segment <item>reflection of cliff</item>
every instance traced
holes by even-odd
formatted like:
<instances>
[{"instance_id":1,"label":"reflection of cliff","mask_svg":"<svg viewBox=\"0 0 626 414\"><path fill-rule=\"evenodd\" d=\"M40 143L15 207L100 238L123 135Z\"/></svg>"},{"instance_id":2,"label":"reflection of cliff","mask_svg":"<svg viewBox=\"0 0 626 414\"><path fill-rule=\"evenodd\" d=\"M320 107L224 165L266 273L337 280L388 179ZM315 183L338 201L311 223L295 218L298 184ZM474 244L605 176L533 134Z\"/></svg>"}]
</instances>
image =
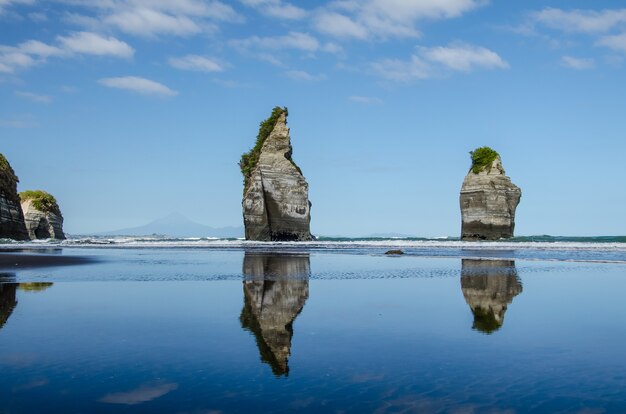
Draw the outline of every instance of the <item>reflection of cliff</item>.
<instances>
[{"instance_id":1,"label":"reflection of cliff","mask_svg":"<svg viewBox=\"0 0 626 414\"><path fill-rule=\"evenodd\" d=\"M255 335L262 361L270 365L275 375L287 375L289 370L288 366L293 332L292 323L301 311L308 297L308 280L310 273L310 260L308 255L286 255L246 253L244 258L243 271L245 278L244 283L244 305L240 318L242 327Z\"/></svg>"},{"instance_id":2,"label":"reflection of cliff","mask_svg":"<svg viewBox=\"0 0 626 414\"><path fill-rule=\"evenodd\" d=\"M17 304L16 296L16 292L17 284L13 283L0 283L0 329L2 328L8 319L11 315L14 309Z\"/></svg>"},{"instance_id":3,"label":"reflection of cliff","mask_svg":"<svg viewBox=\"0 0 626 414\"><path fill-rule=\"evenodd\" d=\"M463 294L474 315L474 321L473 328L485 333L491 333L498 330L502 326L507 305L511 303L514 297L522 292L522 285L517 275L514 261L502 260L480 260L462 259L462 265L461 286Z\"/></svg>"}]
</instances>

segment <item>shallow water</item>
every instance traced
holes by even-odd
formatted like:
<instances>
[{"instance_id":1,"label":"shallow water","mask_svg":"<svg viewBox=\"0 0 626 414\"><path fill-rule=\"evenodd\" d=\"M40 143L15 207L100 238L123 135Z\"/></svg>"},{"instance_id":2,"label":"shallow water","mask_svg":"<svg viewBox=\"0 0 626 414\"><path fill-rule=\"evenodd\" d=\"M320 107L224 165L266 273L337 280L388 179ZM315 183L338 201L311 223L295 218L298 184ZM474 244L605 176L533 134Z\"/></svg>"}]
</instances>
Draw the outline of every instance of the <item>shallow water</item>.
<instances>
[{"instance_id":1,"label":"shallow water","mask_svg":"<svg viewBox=\"0 0 626 414\"><path fill-rule=\"evenodd\" d=\"M464 258L387 257L376 252L349 253L312 251L284 252L184 249L66 249L46 253L92 257L94 263L69 266L4 269L0 294L0 413L85 412L237 413L242 412L451 412L626 412L626 265L610 263L508 260L476 260Z\"/></svg>"}]
</instances>

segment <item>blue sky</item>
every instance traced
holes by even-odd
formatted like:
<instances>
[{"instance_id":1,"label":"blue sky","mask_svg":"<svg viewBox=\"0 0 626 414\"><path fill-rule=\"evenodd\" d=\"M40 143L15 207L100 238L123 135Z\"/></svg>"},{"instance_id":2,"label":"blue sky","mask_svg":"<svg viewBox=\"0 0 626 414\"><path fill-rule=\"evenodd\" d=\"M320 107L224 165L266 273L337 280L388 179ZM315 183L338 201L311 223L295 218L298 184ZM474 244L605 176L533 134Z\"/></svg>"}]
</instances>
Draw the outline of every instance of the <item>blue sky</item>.
<instances>
[{"instance_id":1,"label":"blue sky","mask_svg":"<svg viewBox=\"0 0 626 414\"><path fill-rule=\"evenodd\" d=\"M139 225L175 211L212 226L241 225L242 178L237 165L241 153L252 147L259 124L276 105L288 106L294 156L310 184L313 233L324 235L360 235L381 232L396 232L426 236L458 235L460 230L459 189L469 166L469 150L488 144L501 153L507 173L524 192L517 213L517 235L625 235L626 109L626 10L609 1L360 0L324 1L242 0L235 1L171 0L0 0L0 151L7 156L20 178L19 190L43 188L56 196L64 213L66 230L71 233L94 232Z\"/></svg>"}]
</instances>

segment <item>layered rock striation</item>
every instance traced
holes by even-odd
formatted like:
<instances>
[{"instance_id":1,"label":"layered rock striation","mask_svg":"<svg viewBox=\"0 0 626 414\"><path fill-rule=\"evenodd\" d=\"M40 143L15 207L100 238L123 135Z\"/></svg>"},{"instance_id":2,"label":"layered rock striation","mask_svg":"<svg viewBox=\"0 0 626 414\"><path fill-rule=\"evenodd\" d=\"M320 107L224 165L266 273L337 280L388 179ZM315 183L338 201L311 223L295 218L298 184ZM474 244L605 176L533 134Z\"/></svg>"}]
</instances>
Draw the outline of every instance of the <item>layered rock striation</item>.
<instances>
[{"instance_id":1,"label":"layered rock striation","mask_svg":"<svg viewBox=\"0 0 626 414\"><path fill-rule=\"evenodd\" d=\"M246 240L263 241L305 241L312 240L310 229L310 212L311 204L308 198L308 185L300 169L292 159L292 148L290 138L290 131L287 125L287 109L276 107L268 119L262 123L256 145L250 152L243 155L240 164L241 170L244 175L243 214Z\"/></svg>"},{"instance_id":2,"label":"layered rock striation","mask_svg":"<svg viewBox=\"0 0 626 414\"><path fill-rule=\"evenodd\" d=\"M489 334L501 328L508 305L512 302L513 298L522 292L522 285L517 275L514 261L500 260L484 260L462 259L461 287L464 297L472 312L474 317L473 329Z\"/></svg>"},{"instance_id":3,"label":"layered rock striation","mask_svg":"<svg viewBox=\"0 0 626 414\"><path fill-rule=\"evenodd\" d=\"M308 255L274 255L246 253L244 258L243 271L245 278L243 283L244 297L244 305L240 318L242 327L254 334L262 361L269 364L276 376L288 375L289 370L288 361L291 354L291 341L293 334L293 323L303 308L309 294L310 259Z\"/></svg>"},{"instance_id":4,"label":"layered rock striation","mask_svg":"<svg viewBox=\"0 0 626 414\"><path fill-rule=\"evenodd\" d=\"M24 213L24 218L26 226L30 239L65 239L65 235L63 231L63 217L57 202L53 196L46 192L38 190L39 191L27 191L20 193L21 207Z\"/></svg>"},{"instance_id":5,"label":"layered rock striation","mask_svg":"<svg viewBox=\"0 0 626 414\"><path fill-rule=\"evenodd\" d=\"M515 225L515 213L521 197L521 190L511 182L510 178L506 175L499 155L494 151L484 146L471 153L473 163L472 167L464 179L460 195L460 205L462 216L461 240L494 240L513 237Z\"/></svg>"},{"instance_id":6,"label":"layered rock striation","mask_svg":"<svg viewBox=\"0 0 626 414\"><path fill-rule=\"evenodd\" d=\"M29 238L24 221L24 217L17 191L17 184L19 180L6 158L0 153L0 238L7 238L17 240L28 240Z\"/></svg>"}]
</instances>

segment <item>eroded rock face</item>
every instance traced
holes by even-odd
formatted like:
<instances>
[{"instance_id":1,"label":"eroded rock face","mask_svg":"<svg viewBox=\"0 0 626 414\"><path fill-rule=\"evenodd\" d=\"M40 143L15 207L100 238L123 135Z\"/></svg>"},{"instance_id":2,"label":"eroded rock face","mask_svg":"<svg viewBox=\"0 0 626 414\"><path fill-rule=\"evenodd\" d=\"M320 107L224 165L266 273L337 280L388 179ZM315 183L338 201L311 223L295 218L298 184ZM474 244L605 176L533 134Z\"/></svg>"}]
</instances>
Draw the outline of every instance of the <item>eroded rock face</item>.
<instances>
[{"instance_id":1,"label":"eroded rock face","mask_svg":"<svg viewBox=\"0 0 626 414\"><path fill-rule=\"evenodd\" d=\"M471 309L474 316L473 329L486 333L491 333L500 329L504 321L504 316L508 305L512 302L513 298L522 292L522 285L517 275L514 261L500 260L484 260L462 259L462 267L461 286L464 297Z\"/></svg>"},{"instance_id":2,"label":"eroded rock face","mask_svg":"<svg viewBox=\"0 0 626 414\"><path fill-rule=\"evenodd\" d=\"M475 174L471 168L464 180L460 195L460 205L462 216L462 223L461 240L494 240L513 237L515 225L515 213L521 197L521 190L511 182L510 178L506 175L499 156L492 163L491 168L487 168Z\"/></svg>"},{"instance_id":3,"label":"eroded rock face","mask_svg":"<svg viewBox=\"0 0 626 414\"><path fill-rule=\"evenodd\" d=\"M46 239L50 238L57 239L64 239L66 238L63 231L63 218L59 211L58 213L50 211L46 212L40 211L34 206L32 200L26 200L22 202L21 206L24 213L24 218L29 237L33 240L38 239Z\"/></svg>"},{"instance_id":4,"label":"eroded rock face","mask_svg":"<svg viewBox=\"0 0 626 414\"><path fill-rule=\"evenodd\" d=\"M17 191L17 187L18 179L13 170L4 156L0 153L0 238L7 238L17 240L27 240L29 239L25 224L19 197Z\"/></svg>"},{"instance_id":5,"label":"eroded rock face","mask_svg":"<svg viewBox=\"0 0 626 414\"><path fill-rule=\"evenodd\" d=\"M248 330L255 335L262 361L270 365L274 374L278 376L287 375L289 371L288 362L290 355L293 330L292 326L295 319L303 308L308 296L308 291L310 271L310 261L308 255L291 255L246 253L244 258L243 271L245 278L243 283L244 297L244 305L240 319L243 328Z\"/></svg>"},{"instance_id":6,"label":"eroded rock face","mask_svg":"<svg viewBox=\"0 0 626 414\"><path fill-rule=\"evenodd\" d=\"M308 185L300 170L291 159L292 148L290 140L289 129L286 123L286 114L282 113L279 118L273 130L262 146L258 162L247 180L242 203L246 239L262 241L305 241L312 240L310 229L310 211L311 205L308 198Z\"/></svg>"}]
</instances>

